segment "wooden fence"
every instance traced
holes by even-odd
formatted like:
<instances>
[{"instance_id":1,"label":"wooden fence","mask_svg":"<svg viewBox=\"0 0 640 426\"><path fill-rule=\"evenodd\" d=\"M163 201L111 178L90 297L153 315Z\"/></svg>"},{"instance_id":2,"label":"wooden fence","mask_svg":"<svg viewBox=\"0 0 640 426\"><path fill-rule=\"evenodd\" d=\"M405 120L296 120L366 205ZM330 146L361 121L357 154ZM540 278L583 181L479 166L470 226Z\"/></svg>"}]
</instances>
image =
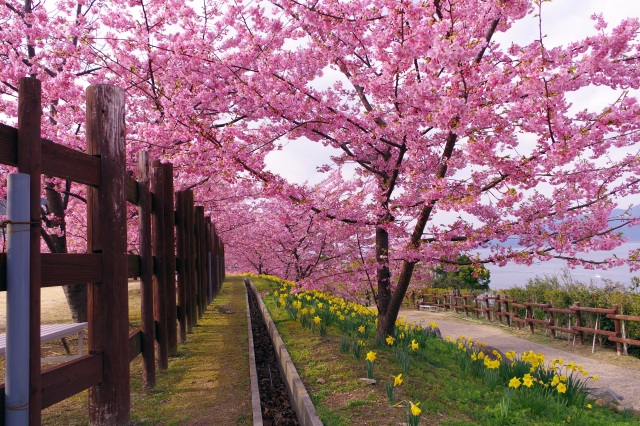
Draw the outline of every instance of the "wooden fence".
<instances>
[{"instance_id":1,"label":"wooden fence","mask_svg":"<svg viewBox=\"0 0 640 426\"><path fill-rule=\"evenodd\" d=\"M29 418L31 426L41 424L41 410L89 388L89 419L91 424L128 425L130 414L130 362L142 353L145 387L155 386L155 369L167 369L167 356L177 353L178 341L183 342L208 305L219 292L224 276L224 246L203 207L194 207L193 192L189 190L175 192L175 210L172 165L155 160L150 165L147 152L138 154L137 181L127 174L125 167L124 92L117 87L106 85L90 86L87 90L86 126L87 152L82 153L41 138L41 84L37 79L20 79L18 129L0 124L0 163L17 167L19 172L31 174L30 201L31 205L30 352L29 356L30 380ZM88 355L44 370L40 363L41 287L58 286L79 283L88 284ZM83 254L62 254L40 253L41 214L40 210L41 174L65 179L87 185L87 252ZM128 278L139 278L141 283L141 328L129 332L128 297ZM138 207L139 255L127 255L126 201ZM6 291L6 259L4 253L0 257L0 291ZM4 421L4 383L0 392L0 419Z\"/></svg>"},{"instance_id":2,"label":"wooden fence","mask_svg":"<svg viewBox=\"0 0 640 426\"><path fill-rule=\"evenodd\" d=\"M619 314L619 305L614 305L610 308L582 307L578 301L568 308L554 308L551 303L520 302L506 297L485 295L481 296L448 294L424 294L418 304L434 306L459 313L464 312L467 317L473 313L476 318L484 317L490 321L504 322L510 327L522 328L527 326L533 334L536 326L544 330L548 330L554 338L559 331L577 337L580 343L584 344L585 334L604 336L610 341L615 343L617 354L622 355L622 344L640 346L640 340L628 338L622 334L624 321L640 322L640 316L625 315ZM598 328L598 322L592 327L586 327L583 314L590 313L612 320L614 330L609 330Z\"/></svg>"}]
</instances>

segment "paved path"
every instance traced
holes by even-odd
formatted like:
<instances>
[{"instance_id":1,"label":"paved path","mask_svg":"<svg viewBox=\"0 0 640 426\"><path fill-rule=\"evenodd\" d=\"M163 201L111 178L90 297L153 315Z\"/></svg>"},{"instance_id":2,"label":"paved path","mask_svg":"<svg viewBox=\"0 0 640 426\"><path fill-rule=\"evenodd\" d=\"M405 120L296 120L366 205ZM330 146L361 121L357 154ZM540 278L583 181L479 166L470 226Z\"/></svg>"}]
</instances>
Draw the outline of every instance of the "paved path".
<instances>
[{"instance_id":1,"label":"paved path","mask_svg":"<svg viewBox=\"0 0 640 426\"><path fill-rule=\"evenodd\" d=\"M437 313L414 310L400 311L400 317L404 317L410 322L425 323L429 321L434 321L438 324L443 337L448 336L456 338L462 335L484 342L500 350L504 353L513 350L520 354L526 351L532 350L537 353L545 353L545 359L562 358L567 362L572 361L584 367L590 375L596 375L600 378L595 385L590 381L589 386L602 388L609 387L624 398L623 403L630 406L635 410L640 410L640 360L624 359L633 366L629 368L602 361L603 355L592 358L554 348L516 337L509 333L502 327L495 325L486 325L470 320L465 320L448 313ZM612 357L615 361L615 352Z\"/></svg>"}]
</instances>

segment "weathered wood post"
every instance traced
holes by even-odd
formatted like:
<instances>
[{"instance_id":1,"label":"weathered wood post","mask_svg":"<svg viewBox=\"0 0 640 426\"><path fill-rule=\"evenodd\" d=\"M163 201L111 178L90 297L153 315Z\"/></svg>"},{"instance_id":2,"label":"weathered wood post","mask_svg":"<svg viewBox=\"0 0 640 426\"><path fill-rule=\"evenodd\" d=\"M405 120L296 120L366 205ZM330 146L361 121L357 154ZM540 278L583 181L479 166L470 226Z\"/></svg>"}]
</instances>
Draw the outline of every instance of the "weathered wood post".
<instances>
[{"instance_id":1,"label":"weathered wood post","mask_svg":"<svg viewBox=\"0 0 640 426\"><path fill-rule=\"evenodd\" d=\"M206 280L205 269L205 246L204 210L204 206L196 206L194 211L195 215L195 227L196 237L195 241L196 245L196 259L197 281L197 292L196 296L198 308L198 319L202 318L206 309L207 301L205 284Z\"/></svg>"},{"instance_id":2,"label":"weathered wood post","mask_svg":"<svg viewBox=\"0 0 640 426\"><path fill-rule=\"evenodd\" d=\"M614 327L615 337L618 339L622 338L621 331L620 319L616 317L619 313L619 304L615 304L611 306L613 310L610 315L614 317ZM622 342L616 340L616 348L617 356L622 356Z\"/></svg>"},{"instance_id":3,"label":"weathered wood post","mask_svg":"<svg viewBox=\"0 0 640 426\"><path fill-rule=\"evenodd\" d=\"M128 287L126 247L127 230L126 225L125 148L125 113L124 90L108 84L87 87L86 129L87 139L87 153L100 157L100 173L101 183L99 188L89 188L87 196L87 231L88 253L102 253L102 278L100 282L90 284L88 294L89 339L89 352L103 352L103 382L89 390L89 419L91 424L110 425L128 424L130 415L130 385L128 323Z\"/></svg>"},{"instance_id":4,"label":"weathered wood post","mask_svg":"<svg viewBox=\"0 0 640 426\"><path fill-rule=\"evenodd\" d=\"M165 291L166 297L166 309L167 327L168 349L169 355L176 355L178 350L177 325L177 305L176 282L176 239L174 197L173 166L171 163L162 163L163 172L164 190L163 204L164 226L163 237L165 238L164 247L164 262L166 285Z\"/></svg>"},{"instance_id":5,"label":"weathered wood post","mask_svg":"<svg viewBox=\"0 0 640 426\"><path fill-rule=\"evenodd\" d=\"M154 349L155 337L153 267L151 224L151 213L152 209L150 192L149 157L147 152L141 151L138 154L138 165L137 169L138 183L139 246L140 260L141 306L141 314L143 334L142 348L143 368L143 379L145 387L150 388L155 386L155 364Z\"/></svg>"},{"instance_id":6,"label":"weathered wood post","mask_svg":"<svg viewBox=\"0 0 640 426\"><path fill-rule=\"evenodd\" d=\"M198 241L200 246L199 250L200 268L199 266L200 280L200 288L202 312L204 313L207 309L208 302L207 281L207 266L206 243L206 225L204 213L204 207L199 206L197 212L200 225L199 226L199 234Z\"/></svg>"},{"instance_id":7,"label":"weathered wood post","mask_svg":"<svg viewBox=\"0 0 640 426\"><path fill-rule=\"evenodd\" d=\"M526 311L525 318L528 318L532 320L534 319L533 307L527 303L531 302L530 301L530 300L525 304L526 306ZM529 327L532 334L536 333L535 332L535 325L533 321L529 321Z\"/></svg>"},{"instance_id":8,"label":"weathered wood post","mask_svg":"<svg viewBox=\"0 0 640 426\"><path fill-rule=\"evenodd\" d=\"M214 226L213 229L213 252L212 257L214 276L214 297L218 296L220 289L220 263L220 241Z\"/></svg>"},{"instance_id":9,"label":"weathered wood post","mask_svg":"<svg viewBox=\"0 0 640 426\"><path fill-rule=\"evenodd\" d=\"M168 367L168 353L169 349L168 338L168 331L169 323L167 313L168 298L167 294L167 280L165 262L166 246L167 242L164 210L165 187L164 182L164 169L159 160L153 160L151 170L152 213L153 241L153 255L156 260L153 282L154 306L154 320L156 324L155 345L155 351L158 369L165 371Z\"/></svg>"},{"instance_id":10,"label":"weathered wood post","mask_svg":"<svg viewBox=\"0 0 640 426\"><path fill-rule=\"evenodd\" d=\"M40 204L41 184L41 82L34 78L20 78L19 83L18 106L18 144L17 153L18 173L30 174L30 189L29 194L31 227L30 232L30 286L29 295L30 299L29 330L30 340L29 361L29 423L38 426L41 422L42 391L41 386L41 349L40 345L41 299L41 267L40 244L41 220Z\"/></svg>"},{"instance_id":11,"label":"weathered wood post","mask_svg":"<svg viewBox=\"0 0 640 426\"><path fill-rule=\"evenodd\" d=\"M206 275L207 283L206 281L207 291L207 302L208 304L212 303L213 299L213 266L212 261L213 249L212 245L213 241L212 228L211 217L206 215L205 219L206 247L205 246L206 262L206 269L207 273Z\"/></svg>"},{"instance_id":12,"label":"weathered wood post","mask_svg":"<svg viewBox=\"0 0 640 426\"><path fill-rule=\"evenodd\" d=\"M487 318L487 320L491 321L492 322L493 321L491 308L490 306L489 297L486 293L483 298L483 300L485 311L484 311Z\"/></svg>"},{"instance_id":13,"label":"weathered wood post","mask_svg":"<svg viewBox=\"0 0 640 426\"><path fill-rule=\"evenodd\" d=\"M510 307L509 308L509 303L510 299L507 298L503 300L505 307L506 318L506 322L508 327L512 327L512 319Z\"/></svg>"},{"instance_id":14,"label":"weathered wood post","mask_svg":"<svg viewBox=\"0 0 640 426\"><path fill-rule=\"evenodd\" d=\"M196 251L195 216L194 195L192 190L186 190L187 206L188 211L186 215L188 244L188 254L187 258L188 262L187 301L187 333L193 333L193 327L197 325L197 307L196 294L197 290Z\"/></svg>"},{"instance_id":15,"label":"weathered wood post","mask_svg":"<svg viewBox=\"0 0 640 426\"><path fill-rule=\"evenodd\" d=\"M549 322L547 327L550 331L553 338L557 337L556 329L552 327L556 327L554 313L551 309L553 309L552 303L550 302L548 303L549 307L546 311L548 314L548 322Z\"/></svg>"},{"instance_id":16,"label":"weathered wood post","mask_svg":"<svg viewBox=\"0 0 640 426\"><path fill-rule=\"evenodd\" d=\"M576 319L576 327L583 327L581 315L581 311L578 309L574 309L580 307L580 303L578 302L574 302L572 309L575 313ZM578 332L579 341L582 346L584 343L584 333L581 329Z\"/></svg>"},{"instance_id":17,"label":"weathered wood post","mask_svg":"<svg viewBox=\"0 0 640 426\"><path fill-rule=\"evenodd\" d=\"M176 226L177 260L178 289L177 294L178 298L177 307L177 317L180 343L186 342L187 326L187 297L188 275L188 239L187 235L188 231L186 216L188 209L186 195L185 191L178 191L175 193L176 199L176 207L175 222Z\"/></svg>"}]
</instances>

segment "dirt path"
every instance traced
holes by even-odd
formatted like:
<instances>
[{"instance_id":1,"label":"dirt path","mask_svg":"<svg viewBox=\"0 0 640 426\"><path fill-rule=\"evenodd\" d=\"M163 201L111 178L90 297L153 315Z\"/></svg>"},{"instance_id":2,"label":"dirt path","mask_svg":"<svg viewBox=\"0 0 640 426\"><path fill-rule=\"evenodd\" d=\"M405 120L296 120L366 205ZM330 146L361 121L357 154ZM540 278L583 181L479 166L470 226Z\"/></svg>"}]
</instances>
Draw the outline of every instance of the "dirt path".
<instances>
[{"instance_id":1,"label":"dirt path","mask_svg":"<svg viewBox=\"0 0 640 426\"><path fill-rule=\"evenodd\" d=\"M520 354L525 351L532 350L537 353L544 353L547 360L555 358L563 358L567 362L572 361L586 369L590 375L596 375L600 378L596 383L590 382L590 387L610 388L624 398L623 403L630 406L635 410L640 410L640 360L632 357L618 357L610 350L598 348L595 354L590 354L590 348L586 351L582 348L573 349L572 345L556 341L549 342L549 345L537 343L517 336L511 331L505 327L481 324L472 320L465 320L448 313L437 313L412 310L407 310L400 313L400 317L404 317L410 322L425 323L429 321L434 321L438 324L443 337L448 336L456 338L462 335L484 342L504 352L513 350ZM567 351L557 346L567 345Z\"/></svg>"}]
</instances>

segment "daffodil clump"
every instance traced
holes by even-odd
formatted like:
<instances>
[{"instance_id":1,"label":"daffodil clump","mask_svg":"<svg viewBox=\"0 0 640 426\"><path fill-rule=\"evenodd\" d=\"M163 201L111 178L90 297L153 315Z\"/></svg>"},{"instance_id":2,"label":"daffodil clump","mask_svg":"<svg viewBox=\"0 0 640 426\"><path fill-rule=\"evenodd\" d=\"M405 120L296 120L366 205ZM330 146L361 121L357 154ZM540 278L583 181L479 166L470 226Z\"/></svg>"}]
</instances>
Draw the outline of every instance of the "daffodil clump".
<instances>
[{"instance_id":1,"label":"daffodil clump","mask_svg":"<svg viewBox=\"0 0 640 426\"><path fill-rule=\"evenodd\" d=\"M458 349L456 358L463 374L470 374L483 380L491 391L501 385L508 388L498 409L502 417L505 411L509 411L513 403L535 415L540 415L544 412L556 410L558 418L564 418L568 407L586 408L587 380L597 381L597 376L591 376L581 367L572 362L565 364L563 359L555 359L547 363L543 354L530 351L518 355L514 350L503 354L494 349L488 349L486 343L462 336L455 339L446 336L445 340ZM577 411L573 411L575 420Z\"/></svg>"}]
</instances>

